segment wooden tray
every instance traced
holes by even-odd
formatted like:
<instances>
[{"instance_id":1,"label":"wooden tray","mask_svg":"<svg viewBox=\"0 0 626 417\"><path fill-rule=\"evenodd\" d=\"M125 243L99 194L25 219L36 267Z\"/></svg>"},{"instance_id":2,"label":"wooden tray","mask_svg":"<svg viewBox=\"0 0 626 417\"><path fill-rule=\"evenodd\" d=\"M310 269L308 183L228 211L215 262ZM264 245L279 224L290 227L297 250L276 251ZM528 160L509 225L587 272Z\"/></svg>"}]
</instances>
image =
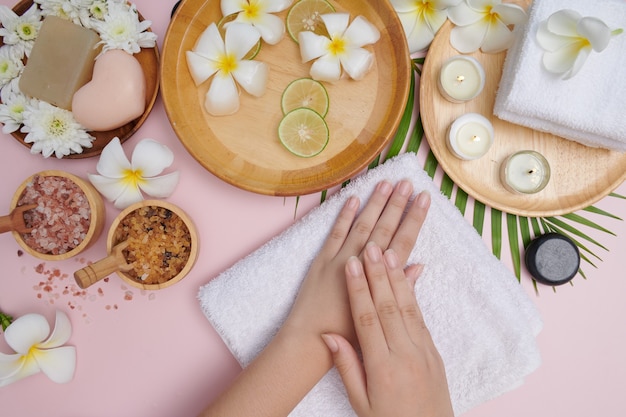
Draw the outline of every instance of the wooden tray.
<instances>
[{"instance_id":1,"label":"wooden tray","mask_svg":"<svg viewBox=\"0 0 626 417\"><path fill-rule=\"evenodd\" d=\"M256 59L270 64L270 77L267 91L263 97L255 98L242 91L240 109L235 115L216 117L210 115L203 109L204 97L211 82L206 82L199 87L194 86L186 63L185 52L192 49L197 39L207 26L221 18L219 2L202 0L188 0L181 3L174 16L164 40L161 74L162 96L166 111L175 132L190 154L210 172L229 183L244 189L262 194L288 196L308 194L332 187L355 175L377 156L392 137L399 123L407 99L411 73L410 59L403 30L395 12L388 2L372 2L360 0L329 0L338 11L350 11L352 19L361 13L381 31L381 39L372 47L377 61L362 81L343 79L334 84L325 83L330 99L330 108L326 118L330 132L330 142L323 152L313 158L300 158L288 152L278 141L277 129L281 116L280 97L286 86L295 79L308 76L311 63L301 64L298 45L287 35L276 45L263 44ZM286 17L286 10L278 16Z\"/></svg>"},{"instance_id":2,"label":"wooden tray","mask_svg":"<svg viewBox=\"0 0 626 417\"><path fill-rule=\"evenodd\" d=\"M437 87L437 79L442 62L449 57L459 53L449 44L449 36L453 25L448 21L440 30L429 49L423 69L420 85L420 109L426 137L433 152L443 169L457 185L474 198L490 206L509 213L531 217L560 215L588 207L607 195L626 179L626 154L588 147L550 134L539 132L503 121L493 115L493 107L506 53L488 54L477 52L471 54L483 64L486 74L485 90L475 100L460 104L451 103L441 96ZM551 180L545 189L535 195L520 195L507 191L502 185L499 178L499 169L505 158L516 151L525 149L535 150L544 155L551 165ZM446 129L457 117L468 112L480 113L492 121L495 132L495 142L487 155L475 161L463 161L455 157L446 146ZM528 0L517 3L529 4Z\"/></svg>"},{"instance_id":3,"label":"wooden tray","mask_svg":"<svg viewBox=\"0 0 626 417\"><path fill-rule=\"evenodd\" d=\"M91 157L99 155L104 147L115 137L118 136L122 144L138 130L148 117L154 105L159 89L159 78L158 74L159 66L159 52L157 46L153 48L144 48L134 56L140 63L144 71L144 75L146 83L146 94L145 111L141 116L125 125L111 131L88 132L96 138L92 143L92 148L85 148L81 154L73 153L62 158L65 159L79 159ZM34 2L31 0L22 0L13 7L13 10L16 14L20 15L27 11ZM31 148L33 144L24 142L25 134L18 131L12 133L12 136L26 147ZM140 13L139 18L144 20ZM0 38L0 46L3 44Z\"/></svg>"}]
</instances>

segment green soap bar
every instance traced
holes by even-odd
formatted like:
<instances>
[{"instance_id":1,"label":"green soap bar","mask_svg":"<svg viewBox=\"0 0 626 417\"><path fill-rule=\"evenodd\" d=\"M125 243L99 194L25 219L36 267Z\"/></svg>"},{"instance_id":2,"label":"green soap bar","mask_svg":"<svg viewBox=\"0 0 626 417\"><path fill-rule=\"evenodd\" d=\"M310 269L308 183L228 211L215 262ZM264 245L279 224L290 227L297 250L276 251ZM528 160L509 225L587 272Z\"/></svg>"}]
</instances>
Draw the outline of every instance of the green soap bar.
<instances>
[{"instance_id":1,"label":"green soap bar","mask_svg":"<svg viewBox=\"0 0 626 417\"><path fill-rule=\"evenodd\" d=\"M19 83L20 90L28 96L42 100L61 108L71 110L72 97L76 91L91 79L95 59L101 48L96 46L100 39L96 32L55 16L47 16L44 20L25 67Z\"/></svg>"}]
</instances>

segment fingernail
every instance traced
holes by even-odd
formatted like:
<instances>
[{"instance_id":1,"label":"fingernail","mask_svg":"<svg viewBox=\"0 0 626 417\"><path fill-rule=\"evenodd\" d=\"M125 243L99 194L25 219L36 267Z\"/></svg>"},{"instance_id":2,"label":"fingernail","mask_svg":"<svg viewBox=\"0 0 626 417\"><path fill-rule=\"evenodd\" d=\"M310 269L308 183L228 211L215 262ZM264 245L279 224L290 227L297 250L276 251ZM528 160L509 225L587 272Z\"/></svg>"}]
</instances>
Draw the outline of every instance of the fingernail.
<instances>
[{"instance_id":1,"label":"fingernail","mask_svg":"<svg viewBox=\"0 0 626 417\"><path fill-rule=\"evenodd\" d=\"M366 251L370 260L376 262L380 262L381 260L381 249L373 242L369 242L366 247Z\"/></svg>"},{"instance_id":2,"label":"fingernail","mask_svg":"<svg viewBox=\"0 0 626 417\"><path fill-rule=\"evenodd\" d=\"M324 342L328 348L332 353L336 353L339 351L339 347L335 339L331 336L326 334L322 334L321 336Z\"/></svg>"},{"instance_id":3,"label":"fingernail","mask_svg":"<svg viewBox=\"0 0 626 417\"><path fill-rule=\"evenodd\" d=\"M351 209L356 209L354 208L358 207L359 202L359 198L354 196L351 196L346 203L346 206Z\"/></svg>"},{"instance_id":4,"label":"fingernail","mask_svg":"<svg viewBox=\"0 0 626 417\"><path fill-rule=\"evenodd\" d=\"M412 184L408 181L402 180L398 185L398 192L403 196L407 196L411 194L412 190Z\"/></svg>"},{"instance_id":5,"label":"fingernail","mask_svg":"<svg viewBox=\"0 0 626 417\"><path fill-rule=\"evenodd\" d=\"M361 263L359 259L356 256L352 256L348 259L347 263L347 267L350 274L355 277L361 275L363 271Z\"/></svg>"},{"instance_id":6,"label":"fingernail","mask_svg":"<svg viewBox=\"0 0 626 417\"><path fill-rule=\"evenodd\" d=\"M424 265L422 264L416 264L407 270L407 279L412 287L414 287L417 280L422 273L424 269Z\"/></svg>"},{"instance_id":7,"label":"fingernail","mask_svg":"<svg viewBox=\"0 0 626 417\"><path fill-rule=\"evenodd\" d=\"M399 267L399 260L396 253L392 249L388 249L384 254L386 264L391 268L395 268L394 269Z\"/></svg>"},{"instance_id":8,"label":"fingernail","mask_svg":"<svg viewBox=\"0 0 626 417\"><path fill-rule=\"evenodd\" d=\"M418 207L423 208L427 208L430 204L430 193L427 191L422 191L418 196L416 201L415 203Z\"/></svg>"},{"instance_id":9,"label":"fingernail","mask_svg":"<svg viewBox=\"0 0 626 417\"><path fill-rule=\"evenodd\" d=\"M382 181L382 182L378 184L378 188L379 192L385 195L390 195L393 189L393 188L390 183L386 181Z\"/></svg>"}]
</instances>

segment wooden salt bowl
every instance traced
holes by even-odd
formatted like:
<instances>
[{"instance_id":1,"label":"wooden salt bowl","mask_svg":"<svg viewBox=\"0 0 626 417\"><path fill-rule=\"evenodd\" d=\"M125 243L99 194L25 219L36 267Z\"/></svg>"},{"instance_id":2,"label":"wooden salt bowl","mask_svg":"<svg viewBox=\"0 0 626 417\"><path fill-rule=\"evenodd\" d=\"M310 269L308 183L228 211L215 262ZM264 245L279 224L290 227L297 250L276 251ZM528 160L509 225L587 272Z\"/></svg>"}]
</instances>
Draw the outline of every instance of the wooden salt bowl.
<instances>
[{"instance_id":1,"label":"wooden salt bowl","mask_svg":"<svg viewBox=\"0 0 626 417\"><path fill-rule=\"evenodd\" d=\"M55 261L68 259L80 253L92 245L99 237L103 229L105 220L105 206L102 198L98 191L87 181L81 178L67 172L56 170L46 170L34 174L28 178L19 186L14 195L10 206L11 210L16 208L19 200L27 187L33 180L35 176L52 177L62 177L70 180L78 186L85 195L88 201L90 209L90 222L88 230L84 239L74 248L62 254L53 254L40 252L29 246L18 231L13 230L12 233L15 239L24 251L37 258L47 260Z\"/></svg>"},{"instance_id":2,"label":"wooden salt bowl","mask_svg":"<svg viewBox=\"0 0 626 417\"><path fill-rule=\"evenodd\" d=\"M107 240L107 250L108 256L75 272L74 277L78 285L82 288L86 288L114 272L128 284L141 289L154 290L166 288L176 283L186 276L193 266L197 258L199 246L198 234L194 224L189 216L180 208L170 203L159 200L145 200L127 207L115 218L109 230ZM127 273L133 268L127 262L123 252L127 242L117 242L115 234L120 224L128 215L141 208L149 206L161 207L171 211L180 218L188 229L191 244L189 256L183 268L172 278L162 283L150 284L142 283Z\"/></svg>"}]
</instances>

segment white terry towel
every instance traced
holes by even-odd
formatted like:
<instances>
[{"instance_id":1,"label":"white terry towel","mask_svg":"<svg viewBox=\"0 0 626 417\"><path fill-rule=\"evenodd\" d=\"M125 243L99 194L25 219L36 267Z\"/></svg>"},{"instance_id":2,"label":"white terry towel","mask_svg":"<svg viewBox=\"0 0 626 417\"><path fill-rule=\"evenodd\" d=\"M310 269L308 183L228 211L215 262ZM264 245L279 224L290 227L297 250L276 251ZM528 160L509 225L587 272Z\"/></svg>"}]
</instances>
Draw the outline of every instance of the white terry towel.
<instances>
[{"instance_id":1,"label":"white terry towel","mask_svg":"<svg viewBox=\"0 0 626 417\"><path fill-rule=\"evenodd\" d=\"M409 263L423 263L426 268L416 284L416 295L433 338L445 364L454 411L458 414L519 385L525 377L539 366L540 359L535 337L543 326L538 312L512 273L491 254L478 234L448 199L441 194L421 167L415 153L407 153L390 160L350 182L348 186L309 213L288 229L201 287L198 296L203 311L242 366L249 364L275 334L288 313L310 264L322 245L339 211L348 197L356 194L365 203L378 182L385 179L395 183L402 179L411 179L416 192L426 190L431 193L432 201L430 210L416 245L410 256ZM333 368L292 412L291 417L339 417L354 416L338 373Z\"/></svg>"},{"instance_id":2,"label":"white terry towel","mask_svg":"<svg viewBox=\"0 0 626 417\"><path fill-rule=\"evenodd\" d=\"M537 130L551 133L590 146L626 152L626 78L623 73L626 66L626 33L612 37L607 48L600 53L592 52L579 72L571 79L563 80L545 70L542 63L543 51L535 39L538 26L554 12L564 9L572 9L584 16L592 16L601 19L612 29L626 28L626 2L622 0L534 0L530 7L529 18L526 24L517 28L517 40L507 53L493 114L504 120Z\"/></svg>"}]
</instances>

